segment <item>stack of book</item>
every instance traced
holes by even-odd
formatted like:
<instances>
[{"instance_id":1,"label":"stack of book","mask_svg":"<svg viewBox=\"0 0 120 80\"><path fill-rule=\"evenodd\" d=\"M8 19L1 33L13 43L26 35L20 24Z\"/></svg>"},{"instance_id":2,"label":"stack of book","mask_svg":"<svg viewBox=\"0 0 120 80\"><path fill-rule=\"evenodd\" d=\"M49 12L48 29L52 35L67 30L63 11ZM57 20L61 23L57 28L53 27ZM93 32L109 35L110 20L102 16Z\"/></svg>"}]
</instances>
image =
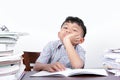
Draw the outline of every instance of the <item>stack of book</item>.
<instances>
[{"instance_id":1,"label":"stack of book","mask_svg":"<svg viewBox=\"0 0 120 80\"><path fill-rule=\"evenodd\" d=\"M1 56L0 59L0 79L4 77L4 80L6 79L7 80L8 75L9 76L13 76L14 80L19 79L19 78L22 74L24 71L25 66L23 65L22 60L22 54L18 54L20 53L16 54L14 52L14 54L6 56Z\"/></svg>"},{"instance_id":2,"label":"stack of book","mask_svg":"<svg viewBox=\"0 0 120 80\"><path fill-rule=\"evenodd\" d=\"M20 78L24 71L25 67L22 62L22 54L24 53L16 53L14 49L14 48L19 37L20 36L21 36L25 33L10 32L0 32L0 79L5 80L10 80L8 79L13 80L18 80Z\"/></svg>"},{"instance_id":3,"label":"stack of book","mask_svg":"<svg viewBox=\"0 0 120 80\"><path fill-rule=\"evenodd\" d=\"M120 73L119 69L120 71L120 49L108 49L110 50L106 50L104 56L103 65L107 70L112 71L113 71L113 73ZM118 72L116 72L116 71L117 71Z\"/></svg>"},{"instance_id":4,"label":"stack of book","mask_svg":"<svg viewBox=\"0 0 120 80\"><path fill-rule=\"evenodd\" d=\"M2 50L8 50L11 49L9 48L14 49L15 46L20 36L29 35L27 33L15 32L0 32L0 48L1 50L1 46L5 48L2 48Z\"/></svg>"}]
</instances>

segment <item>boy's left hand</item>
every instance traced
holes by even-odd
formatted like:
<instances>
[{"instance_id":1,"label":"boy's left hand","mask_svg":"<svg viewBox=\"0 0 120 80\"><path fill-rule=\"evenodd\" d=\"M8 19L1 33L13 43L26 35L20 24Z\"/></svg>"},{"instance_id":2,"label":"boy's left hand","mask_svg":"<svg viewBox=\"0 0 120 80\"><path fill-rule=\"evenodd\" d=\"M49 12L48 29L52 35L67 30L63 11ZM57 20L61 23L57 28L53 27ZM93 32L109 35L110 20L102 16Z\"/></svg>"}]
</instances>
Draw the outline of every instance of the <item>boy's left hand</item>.
<instances>
[{"instance_id":1,"label":"boy's left hand","mask_svg":"<svg viewBox=\"0 0 120 80\"><path fill-rule=\"evenodd\" d=\"M62 71L65 70L65 66L62 64L58 62L54 62L56 63L48 64L46 65L43 70L47 71L52 72Z\"/></svg>"}]
</instances>

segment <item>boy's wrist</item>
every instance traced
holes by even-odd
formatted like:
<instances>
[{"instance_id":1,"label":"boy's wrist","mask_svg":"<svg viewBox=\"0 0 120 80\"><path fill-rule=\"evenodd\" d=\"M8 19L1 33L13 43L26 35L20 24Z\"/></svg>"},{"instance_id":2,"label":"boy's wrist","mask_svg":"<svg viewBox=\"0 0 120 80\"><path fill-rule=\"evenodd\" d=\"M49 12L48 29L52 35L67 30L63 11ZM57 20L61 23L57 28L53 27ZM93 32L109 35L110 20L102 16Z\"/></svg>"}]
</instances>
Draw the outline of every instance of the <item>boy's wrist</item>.
<instances>
[{"instance_id":1,"label":"boy's wrist","mask_svg":"<svg viewBox=\"0 0 120 80\"><path fill-rule=\"evenodd\" d=\"M65 38L63 39L63 43L64 45L68 44L72 44L70 39L69 38Z\"/></svg>"},{"instance_id":2,"label":"boy's wrist","mask_svg":"<svg viewBox=\"0 0 120 80\"><path fill-rule=\"evenodd\" d=\"M44 64L43 68L41 69L44 71L49 71L50 64Z\"/></svg>"}]
</instances>

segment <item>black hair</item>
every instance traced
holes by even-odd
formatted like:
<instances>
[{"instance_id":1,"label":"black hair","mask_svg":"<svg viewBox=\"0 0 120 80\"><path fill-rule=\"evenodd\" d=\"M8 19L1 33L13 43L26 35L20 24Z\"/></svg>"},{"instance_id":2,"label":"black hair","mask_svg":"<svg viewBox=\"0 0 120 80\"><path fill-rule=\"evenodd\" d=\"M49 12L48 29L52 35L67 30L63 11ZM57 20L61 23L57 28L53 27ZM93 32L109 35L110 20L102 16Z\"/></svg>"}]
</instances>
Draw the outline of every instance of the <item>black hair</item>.
<instances>
[{"instance_id":1,"label":"black hair","mask_svg":"<svg viewBox=\"0 0 120 80\"><path fill-rule=\"evenodd\" d=\"M78 24L82 29L83 31L83 36L84 38L87 32L86 26L85 26L83 21L81 21L83 20L77 17L68 16L65 20L61 26L62 27L65 22L69 22Z\"/></svg>"}]
</instances>

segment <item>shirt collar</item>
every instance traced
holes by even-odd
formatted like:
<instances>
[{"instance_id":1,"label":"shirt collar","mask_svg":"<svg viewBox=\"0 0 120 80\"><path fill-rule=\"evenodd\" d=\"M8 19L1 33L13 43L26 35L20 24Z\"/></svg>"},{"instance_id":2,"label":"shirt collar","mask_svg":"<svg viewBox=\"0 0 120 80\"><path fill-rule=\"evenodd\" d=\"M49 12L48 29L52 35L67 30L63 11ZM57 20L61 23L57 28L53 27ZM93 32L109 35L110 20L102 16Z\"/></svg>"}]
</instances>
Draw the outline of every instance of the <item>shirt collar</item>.
<instances>
[{"instance_id":1,"label":"shirt collar","mask_svg":"<svg viewBox=\"0 0 120 80\"><path fill-rule=\"evenodd\" d=\"M63 44L61 40L59 40L57 46L57 48L60 48Z\"/></svg>"},{"instance_id":2,"label":"shirt collar","mask_svg":"<svg viewBox=\"0 0 120 80\"><path fill-rule=\"evenodd\" d=\"M62 45L63 47L63 44L61 40L59 40L58 43L57 48L59 49ZM77 46L74 46L75 49L78 45L75 45Z\"/></svg>"}]
</instances>

